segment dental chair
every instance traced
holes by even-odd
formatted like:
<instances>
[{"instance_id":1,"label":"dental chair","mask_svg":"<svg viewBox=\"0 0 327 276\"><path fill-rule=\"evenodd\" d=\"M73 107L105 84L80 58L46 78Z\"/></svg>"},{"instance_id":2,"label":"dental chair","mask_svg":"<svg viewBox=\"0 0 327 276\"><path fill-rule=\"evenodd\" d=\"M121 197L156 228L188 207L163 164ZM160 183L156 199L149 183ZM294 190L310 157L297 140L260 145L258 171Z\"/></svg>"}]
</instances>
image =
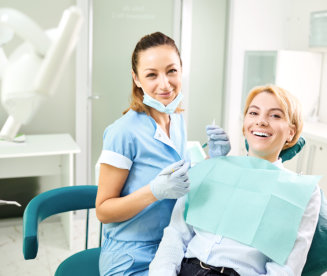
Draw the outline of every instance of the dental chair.
<instances>
[{"instance_id":1,"label":"dental chair","mask_svg":"<svg viewBox=\"0 0 327 276\"><path fill-rule=\"evenodd\" d=\"M46 218L52 215L68 211L95 208L95 202L97 190L97 186L71 186L59 188L42 193L33 198L25 209L23 220L23 253L26 260L35 258L38 250L38 224ZM306 264L303 271L302 276L319 276L327 271L327 201L322 193L322 202L318 224L308 256ZM100 246L99 248L87 249L77 253L68 258L60 264L56 271L55 276L72 276L76 275L81 276L99 276L99 271L98 264L100 252Z\"/></svg>"},{"instance_id":2,"label":"dental chair","mask_svg":"<svg viewBox=\"0 0 327 276\"><path fill-rule=\"evenodd\" d=\"M46 218L59 213L70 211L95 208L95 202L97 191L97 186L84 185L82 186L72 186L62 187L39 194L31 200L24 211L23 220L23 255L26 260L35 258L38 251L38 225ZM71 256L62 262L57 269L54 276L100 276L98 266L100 251L100 247L96 248L86 249Z\"/></svg>"},{"instance_id":3,"label":"dental chair","mask_svg":"<svg viewBox=\"0 0 327 276\"><path fill-rule=\"evenodd\" d=\"M97 191L97 186L86 186L71 186L59 188L42 193L33 198L27 206L24 213L23 220L23 253L26 260L35 258L38 250L38 224L46 218L55 214L70 211L95 208L95 203ZM312 243L302 275L303 276L319 276L327 271L327 201L321 190L321 206L318 223ZM73 255L62 262L56 270L55 276L100 276L98 266L100 251L100 247L97 248L86 249ZM192 160L202 160L202 154L198 153L199 145L193 142L188 144L188 150L194 148ZM98 162L95 167L95 173L96 183L98 178L100 166ZM288 158L282 161L290 159ZM300 150L295 151L297 152L293 156Z\"/></svg>"},{"instance_id":4,"label":"dental chair","mask_svg":"<svg viewBox=\"0 0 327 276\"><path fill-rule=\"evenodd\" d=\"M327 201L322 191L321 192L321 207L319 215L318 223L316 229L310 249L308 254L306 263L301 276L319 276L326 272L327 272Z\"/></svg>"}]
</instances>

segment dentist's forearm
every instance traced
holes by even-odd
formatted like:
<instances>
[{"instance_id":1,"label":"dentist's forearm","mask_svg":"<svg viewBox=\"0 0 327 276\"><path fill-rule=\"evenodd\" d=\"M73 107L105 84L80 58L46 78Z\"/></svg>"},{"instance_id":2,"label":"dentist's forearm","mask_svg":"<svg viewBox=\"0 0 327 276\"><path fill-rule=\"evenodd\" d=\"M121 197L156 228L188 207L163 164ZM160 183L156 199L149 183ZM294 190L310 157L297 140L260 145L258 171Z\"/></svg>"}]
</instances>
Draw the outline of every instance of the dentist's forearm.
<instances>
[{"instance_id":1,"label":"dentist's forearm","mask_svg":"<svg viewBox=\"0 0 327 276\"><path fill-rule=\"evenodd\" d=\"M157 200L152 193L149 185L147 185L128 195L121 197L110 198L104 201L96 207L96 214L99 220L104 223L120 222L128 220L136 215L148 206Z\"/></svg>"}]
</instances>

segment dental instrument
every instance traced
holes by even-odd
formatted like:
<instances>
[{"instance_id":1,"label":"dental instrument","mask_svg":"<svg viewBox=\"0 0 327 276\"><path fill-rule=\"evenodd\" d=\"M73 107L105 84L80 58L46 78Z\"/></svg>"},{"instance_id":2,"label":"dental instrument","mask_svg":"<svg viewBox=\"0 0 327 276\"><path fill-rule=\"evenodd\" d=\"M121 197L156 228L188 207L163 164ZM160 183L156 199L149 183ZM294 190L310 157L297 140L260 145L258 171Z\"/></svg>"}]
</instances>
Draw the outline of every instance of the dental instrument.
<instances>
[{"instance_id":1,"label":"dental instrument","mask_svg":"<svg viewBox=\"0 0 327 276\"><path fill-rule=\"evenodd\" d=\"M205 142L202 146L202 148L204 148L208 146L208 142ZM215 125L215 118L214 118L211 125ZM208 140L209 142L209 139Z\"/></svg>"},{"instance_id":2,"label":"dental instrument","mask_svg":"<svg viewBox=\"0 0 327 276\"><path fill-rule=\"evenodd\" d=\"M12 33L16 32L25 42L16 49L0 67L2 82L2 89L1 102L9 116L0 132L0 140L14 141L20 127L30 122L40 106L48 96L52 95L62 75L63 70L77 42L82 22L82 14L79 8L73 6L65 10L57 29L45 32L30 18L24 14L16 10L9 8L0 8L0 33L6 33L6 39L0 41L3 44L9 41L12 37ZM6 58L0 44L2 59Z\"/></svg>"},{"instance_id":3,"label":"dental instrument","mask_svg":"<svg viewBox=\"0 0 327 276\"><path fill-rule=\"evenodd\" d=\"M22 207L20 206L22 205L17 202L16 201L12 201L0 200L0 205L15 205L19 207Z\"/></svg>"},{"instance_id":4,"label":"dental instrument","mask_svg":"<svg viewBox=\"0 0 327 276\"><path fill-rule=\"evenodd\" d=\"M189 190L189 184L190 184L187 172L189 168L189 163L183 160L179 160L181 161L176 162L162 170L157 177L154 178L150 183L150 188L154 196L159 200L166 199L164 198L174 199L178 198L186 194Z\"/></svg>"},{"instance_id":5,"label":"dental instrument","mask_svg":"<svg viewBox=\"0 0 327 276\"><path fill-rule=\"evenodd\" d=\"M163 170L160 174L161 175L170 175L178 170L183 166L185 162L184 160L181 160L176 163L172 165L175 165L168 168L170 169L167 169L167 168Z\"/></svg>"}]
</instances>

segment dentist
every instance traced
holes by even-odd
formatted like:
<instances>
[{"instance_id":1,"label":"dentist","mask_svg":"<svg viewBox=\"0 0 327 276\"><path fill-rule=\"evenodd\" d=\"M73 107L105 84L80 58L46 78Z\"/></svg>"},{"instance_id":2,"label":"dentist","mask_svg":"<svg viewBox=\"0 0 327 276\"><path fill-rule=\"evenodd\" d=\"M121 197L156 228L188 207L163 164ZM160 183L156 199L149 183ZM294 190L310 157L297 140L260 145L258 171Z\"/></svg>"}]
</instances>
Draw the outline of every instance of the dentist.
<instances>
[{"instance_id":1,"label":"dentist","mask_svg":"<svg viewBox=\"0 0 327 276\"><path fill-rule=\"evenodd\" d=\"M104 223L104 237L99 264L101 275L148 275L148 267L156 252L163 233L163 229L169 224L171 213L177 199L187 193L189 189L188 169L189 165L186 155L186 132L180 103L183 96L181 92L182 64L179 52L173 40L164 34L157 32L143 37L137 44L132 55L132 69L133 85L130 106L124 113L122 117L106 128L103 138L103 148L100 158L100 171L96 204L96 213L99 220ZM217 139L216 147L229 149L219 151L227 154L230 148L227 136L224 132Z\"/></svg>"}]
</instances>

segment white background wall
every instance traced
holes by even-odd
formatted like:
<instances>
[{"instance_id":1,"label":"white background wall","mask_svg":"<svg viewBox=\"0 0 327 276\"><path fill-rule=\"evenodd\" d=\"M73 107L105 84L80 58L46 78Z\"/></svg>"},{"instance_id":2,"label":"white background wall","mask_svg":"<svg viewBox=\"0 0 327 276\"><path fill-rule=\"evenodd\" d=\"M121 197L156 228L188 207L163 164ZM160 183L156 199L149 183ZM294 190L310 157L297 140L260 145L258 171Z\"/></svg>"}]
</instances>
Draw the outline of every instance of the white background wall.
<instances>
[{"instance_id":1,"label":"white background wall","mask_svg":"<svg viewBox=\"0 0 327 276\"><path fill-rule=\"evenodd\" d=\"M309 48L309 40L310 12L315 11L327 10L327 1L322 0L231 0L230 18L229 25L229 43L228 47L229 51L227 63L226 97L225 108L225 120L224 125L229 134L232 144L232 154L239 153L241 141L241 99L243 80L243 72L244 50L251 50L314 50ZM320 106L327 106L327 89L326 70L325 70L322 85ZM327 123L327 112L320 107L320 120ZM327 67L325 57L325 69Z\"/></svg>"},{"instance_id":2,"label":"white background wall","mask_svg":"<svg viewBox=\"0 0 327 276\"><path fill-rule=\"evenodd\" d=\"M221 125L223 119L224 79L225 75L224 68L226 60L226 35L228 12L228 1L224 0L192 0L192 34L190 66L188 105L186 107L188 128L188 140L198 140L203 144L207 139L205 131L205 126L211 124L214 118L217 124Z\"/></svg>"},{"instance_id":3,"label":"white background wall","mask_svg":"<svg viewBox=\"0 0 327 276\"><path fill-rule=\"evenodd\" d=\"M232 153L238 153L240 141L240 124L241 96L243 80L243 62L245 50L275 50L279 49L298 50L314 50L309 48L309 17L311 11L327 10L327 0L229 0L230 10L228 35L229 39L228 50L225 91L224 126L228 132L232 143ZM52 99L40 108L37 115L30 124L25 126L20 130L28 134L49 133L68 132L75 138L75 61L72 59L65 73L63 82ZM0 0L0 7L10 7L17 8L33 18L45 29L56 26L60 19L62 12L66 7L75 4L75 0L62 0L54 1L32 0L27 1L15 0ZM327 109L323 107L327 105L327 58L324 58L324 71L321 90L320 113L320 120L327 123ZM195 96L208 100L207 94L212 95L210 88L201 89L201 85ZM4 124L7 115L0 104L0 127ZM206 67L199 71L199 78L205 79ZM206 110L206 103L195 110L195 113L202 113L201 109ZM4 47L7 52L12 50L13 44ZM192 140L200 131L191 131ZM210 32L208 25L205 32L208 36L216 32ZM205 123L212 120L211 116L207 114ZM16 39L13 45L17 46L20 41ZM216 103L217 109L222 105ZM196 66L193 71L201 68ZM213 23L213 30L217 29Z\"/></svg>"}]
</instances>

